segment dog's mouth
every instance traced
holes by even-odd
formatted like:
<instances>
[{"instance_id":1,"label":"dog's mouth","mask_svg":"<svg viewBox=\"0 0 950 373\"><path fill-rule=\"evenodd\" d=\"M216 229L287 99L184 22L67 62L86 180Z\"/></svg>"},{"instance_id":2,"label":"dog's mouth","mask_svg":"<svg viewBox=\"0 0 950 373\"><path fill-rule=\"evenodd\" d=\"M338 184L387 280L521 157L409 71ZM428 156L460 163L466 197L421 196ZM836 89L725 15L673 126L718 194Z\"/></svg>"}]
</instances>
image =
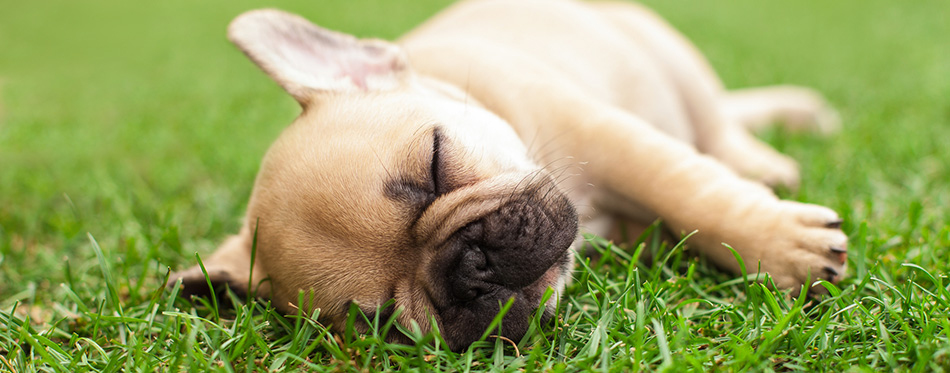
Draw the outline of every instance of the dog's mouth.
<instances>
[{"instance_id":1,"label":"dog's mouth","mask_svg":"<svg viewBox=\"0 0 950 373\"><path fill-rule=\"evenodd\" d=\"M543 296L550 288L557 292L561 291L573 261L573 255L569 249L577 234L577 216L572 204L547 183L545 188L530 188L508 195L496 208L468 222L443 240L432 261L424 266L426 289L446 341L454 349L464 348L481 337L504 305L511 303L496 333L515 340L523 337L538 307L543 306L542 316L551 317L556 297L552 297L546 305L541 304Z\"/></svg>"}]
</instances>

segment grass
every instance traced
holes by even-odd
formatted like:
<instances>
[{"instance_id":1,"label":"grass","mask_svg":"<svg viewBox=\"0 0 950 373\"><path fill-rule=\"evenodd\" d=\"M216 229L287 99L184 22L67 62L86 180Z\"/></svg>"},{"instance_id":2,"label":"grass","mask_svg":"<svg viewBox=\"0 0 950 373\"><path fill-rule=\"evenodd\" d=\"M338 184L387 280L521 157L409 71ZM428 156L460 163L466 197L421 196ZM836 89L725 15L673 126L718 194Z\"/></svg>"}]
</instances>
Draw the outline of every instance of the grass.
<instances>
[{"instance_id":1,"label":"grass","mask_svg":"<svg viewBox=\"0 0 950 373\"><path fill-rule=\"evenodd\" d=\"M797 82L818 88L842 111L845 132L827 139L772 131L763 137L803 163L802 190L786 197L830 206L842 214L851 240L848 277L820 301L794 297L712 268L707 263L652 240L622 248L591 238L603 256L578 268L554 322L536 326L523 341L487 340L461 353L448 353L436 335L415 335L416 345L386 345L379 336L398 325L371 319L372 333L332 335L310 315L281 315L267 301L234 299L235 308L199 301L194 305L162 287L169 270L194 264L196 252L206 256L224 236L237 230L258 162L269 143L298 111L293 101L224 41L224 26L238 12L260 6L249 1L75 2L55 1L8 3L0 14L0 71L2 115L0 122L0 371L41 371L456 370L460 371L569 370L764 370L937 371L950 369L950 153L944 149L950 134L950 27L942 0L894 3L882 0L770 2L739 0L731 2L649 1L652 5L698 44L731 87ZM394 38L437 10L445 1L336 1L279 3L326 26L365 36ZM643 252L657 253L651 261L638 260Z\"/></svg>"}]
</instances>

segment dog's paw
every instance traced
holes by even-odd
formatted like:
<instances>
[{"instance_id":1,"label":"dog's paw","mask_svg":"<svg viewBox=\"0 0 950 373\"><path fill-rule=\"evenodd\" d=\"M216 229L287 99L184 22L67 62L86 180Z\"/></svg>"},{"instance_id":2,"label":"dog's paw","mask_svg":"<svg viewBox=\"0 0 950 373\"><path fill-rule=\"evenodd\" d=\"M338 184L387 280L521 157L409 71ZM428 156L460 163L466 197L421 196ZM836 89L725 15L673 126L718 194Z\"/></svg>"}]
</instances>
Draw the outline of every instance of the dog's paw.
<instances>
[{"instance_id":1,"label":"dog's paw","mask_svg":"<svg viewBox=\"0 0 950 373\"><path fill-rule=\"evenodd\" d=\"M826 136L839 132L842 127L841 118L837 110L822 99L816 98L814 102L808 104L799 111L790 113L783 118L784 126L791 131L796 131L811 132Z\"/></svg>"},{"instance_id":2,"label":"dog's paw","mask_svg":"<svg viewBox=\"0 0 950 373\"><path fill-rule=\"evenodd\" d=\"M776 109L774 120L780 123L788 130L792 131L811 132L823 135L829 135L840 131L841 127L840 115L827 101L820 93L806 87L788 86L775 87L775 99L783 104Z\"/></svg>"},{"instance_id":3,"label":"dog's paw","mask_svg":"<svg viewBox=\"0 0 950 373\"><path fill-rule=\"evenodd\" d=\"M743 177L761 182L773 188L778 187L783 187L793 190L797 189L800 181L799 168L797 162L773 149L764 143L743 131L733 131L732 133L724 135L719 143L710 149L707 153L722 162Z\"/></svg>"},{"instance_id":4,"label":"dog's paw","mask_svg":"<svg viewBox=\"0 0 950 373\"><path fill-rule=\"evenodd\" d=\"M840 229L841 221L836 213L825 207L788 201L776 201L765 206L746 211L743 217L732 220L733 224L724 224L728 227L712 236L736 250L742 258L747 272L751 274L768 273L778 287L796 290L802 285L810 286L820 279L835 283L842 279L846 272L848 238ZM720 250L714 260L735 270L739 269L734 258ZM811 287L810 292L825 293L823 286ZM707 240L706 244L714 244Z\"/></svg>"},{"instance_id":5,"label":"dog's paw","mask_svg":"<svg viewBox=\"0 0 950 373\"><path fill-rule=\"evenodd\" d=\"M840 230L841 220L835 212L824 207L788 201L779 201L776 207L776 213L770 220L771 232L762 237L757 255L758 263L746 263L750 270L760 269L770 275L778 287L795 289L802 285L809 286L820 279L835 283L842 279L846 270L848 237ZM825 292L821 286L810 289L814 292Z\"/></svg>"},{"instance_id":6,"label":"dog's paw","mask_svg":"<svg viewBox=\"0 0 950 373\"><path fill-rule=\"evenodd\" d=\"M809 132L828 135L838 132L841 128L841 120L837 112L820 93L810 88L790 85L751 88L731 91L722 96L721 108L726 116L749 130L756 132L777 124L792 132Z\"/></svg>"}]
</instances>

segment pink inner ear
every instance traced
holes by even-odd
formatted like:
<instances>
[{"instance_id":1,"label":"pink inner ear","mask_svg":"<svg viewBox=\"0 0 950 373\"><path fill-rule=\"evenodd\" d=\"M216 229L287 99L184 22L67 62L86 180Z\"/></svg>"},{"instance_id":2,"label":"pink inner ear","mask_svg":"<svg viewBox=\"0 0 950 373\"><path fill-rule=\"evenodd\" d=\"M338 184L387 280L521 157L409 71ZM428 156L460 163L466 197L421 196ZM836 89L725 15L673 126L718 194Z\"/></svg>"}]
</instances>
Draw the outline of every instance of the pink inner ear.
<instances>
[{"instance_id":1,"label":"pink inner ear","mask_svg":"<svg viewBox=\"0 0 950 373\"><path fill-rule=\"evenodd\" d=\"M283 38L274 47L288 73L292 72L296 76L290 78L305 86L323 90L336 90L344 88L337 85L342 81L347 81L362 91L385 88L395 81L395 74L399 66L397 53L380 46L368 45L348 40L339 40L335 37L317 32L308 32L305 38L298 37L303 35L295 35ZM391 80L383 86L371 87L372 82Z\"/></svg>"},{"instance_id":2,"label":"pink inner ear","mask_svg":"<svg viewBox=\"0 0 950 373\"><path fill-rule=\"evenodd\" d=\"M353 83L363 90L368 90L367 83L367 77L372 76L382 77L383 76L392 76L397 67L396 60L392 53L388 53L380 48L369 46L360 46L359 53L342 53L340 63L342 63L343 70L342 74L350 77Z\"/></svg>"}]
</instances>

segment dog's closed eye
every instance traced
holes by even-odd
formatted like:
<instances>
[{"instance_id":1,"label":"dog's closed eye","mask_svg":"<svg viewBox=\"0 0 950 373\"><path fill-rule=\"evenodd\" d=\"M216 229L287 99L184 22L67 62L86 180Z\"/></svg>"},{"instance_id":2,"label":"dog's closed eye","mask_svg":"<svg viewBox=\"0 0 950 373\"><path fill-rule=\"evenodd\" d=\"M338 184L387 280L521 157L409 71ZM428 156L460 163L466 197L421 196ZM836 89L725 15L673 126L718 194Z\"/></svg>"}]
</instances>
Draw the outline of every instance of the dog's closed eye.
<instances>
[{"instance_id":1,"label":"dog's closed eye","mask_svg":"<svg viewBox=\"0 0 950 373\"><path fill-rule=\"evenodd\" d=\"M437 126L433 131L433 140L430 167L430 184L433 196L432 200L448 192L447 177L445 170L445 159L442 147L443 137L439 128Z\"/></svg>"},{"instance_id":2,"label":"dog's closed eye","mask_svg":"<svg viewBox=\"0 0 950 373\"><path fill-rule=\"evenodd\" d=\"M428 169L424 169L419 172L411 172L398 178L389 181L386 186L386 193L390 198L410 205L417 215L421 215L422 211L426 210L437 198L457 188L449 172L449 158L446 149L446 139L439 127L435 127L431 132L431 149L427 165ZM422 153L419 157L425 157Z\"/></svg>"}]
</instances>

